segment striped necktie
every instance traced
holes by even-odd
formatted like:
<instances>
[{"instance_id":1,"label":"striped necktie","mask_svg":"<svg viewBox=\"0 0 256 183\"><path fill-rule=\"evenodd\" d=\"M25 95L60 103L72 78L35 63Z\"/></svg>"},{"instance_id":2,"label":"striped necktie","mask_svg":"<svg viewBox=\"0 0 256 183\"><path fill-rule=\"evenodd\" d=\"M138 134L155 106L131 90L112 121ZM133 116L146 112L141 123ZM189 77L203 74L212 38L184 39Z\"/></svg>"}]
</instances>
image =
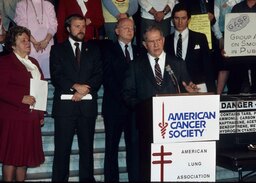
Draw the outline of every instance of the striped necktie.
<instances>
[{"instance_id":1,"label":"striped necktie","mask_svg":"<svg viewBox=\"0 0 256 183\"><path fill-rule=\"evenodd\" d=\"M176 55L179 59L182 59L182 35L180 32L179 37L177 42Z\"/></svg>"},{"instance_id":2,"label":"striped necktie","mask_svg":"<svg viewBox=\"0 0 256 183\"><path fill-rule=\"evenodd\" d=\"M155 58L155 77L157 85L161 86L162 80L163 80L162 77L161 70L159 64L158 65L159 58Z\"/></svg>"}]
</instances>

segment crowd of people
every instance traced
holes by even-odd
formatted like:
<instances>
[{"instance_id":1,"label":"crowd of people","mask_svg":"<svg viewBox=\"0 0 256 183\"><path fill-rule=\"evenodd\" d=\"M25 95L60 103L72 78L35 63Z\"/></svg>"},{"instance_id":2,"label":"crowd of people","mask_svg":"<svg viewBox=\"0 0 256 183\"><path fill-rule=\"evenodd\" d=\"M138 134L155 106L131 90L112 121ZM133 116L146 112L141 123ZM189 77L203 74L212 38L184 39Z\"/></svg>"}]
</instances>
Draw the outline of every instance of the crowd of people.
<instances>
[{"instance_id":1,"label":"crowd of people","mask_svg":"<svg viewBox=\"0 0 256 183\"><path fill-rule=\"evenodd\" d=\"M104 89L102 109L106 135L105 144L104 176L106 182L119 181L118 149L121 136L124 132L126 151L126 158L128 177L129 181L150 181L150 145L153 141L152 124L145 119L139 119L137 114L141 104L157 94L164 94L208 92L215 94L229 93L227 94L256 93L256 68L252 61L256 57L225 57L224 43L225 17L226 13L237 13L256 12L256 0L123 0L8 0L0 0L0 71L1 75L0 86L6 89L0 91L0 161L3 165L3 181L25 181L27 168L38 166L44 162L41 133L40 129L43 124L43 111L31 110L36 102L35 97L30 95L30 79L50 80L55 90L52 111L54 122L54 157L52 171L52 181L69 181L69 164L73 137L77 133L79 150L79 180L94 182L93 169L93 149L96 118L98 114L97 93L102 84ZM189 24L192 15L207 14L210 24L212 43L209 47L206 35L189 29Z\"/></svg>"}]
</instances>

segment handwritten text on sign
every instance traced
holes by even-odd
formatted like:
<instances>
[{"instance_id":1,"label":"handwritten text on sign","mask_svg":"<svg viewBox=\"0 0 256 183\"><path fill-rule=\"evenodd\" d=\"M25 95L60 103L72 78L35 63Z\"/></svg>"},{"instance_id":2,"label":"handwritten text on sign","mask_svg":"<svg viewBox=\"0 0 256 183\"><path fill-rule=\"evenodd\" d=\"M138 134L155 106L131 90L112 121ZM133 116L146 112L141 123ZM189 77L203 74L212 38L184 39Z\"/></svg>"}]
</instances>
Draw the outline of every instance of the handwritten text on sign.
<instances>
[{"instance_id":1,"label":"handwritten text on sign","mask_svg":"<svg viewBox=\"0 0 256 183\"><path fill-rule=\"evenodd\" d=\"M225 25L224 48L226 55L231 57L234 56L256 56L256 33L255 29L256 21L256 13L230 13L226 15L225 20Z\"/></svg>"}]
</instances>

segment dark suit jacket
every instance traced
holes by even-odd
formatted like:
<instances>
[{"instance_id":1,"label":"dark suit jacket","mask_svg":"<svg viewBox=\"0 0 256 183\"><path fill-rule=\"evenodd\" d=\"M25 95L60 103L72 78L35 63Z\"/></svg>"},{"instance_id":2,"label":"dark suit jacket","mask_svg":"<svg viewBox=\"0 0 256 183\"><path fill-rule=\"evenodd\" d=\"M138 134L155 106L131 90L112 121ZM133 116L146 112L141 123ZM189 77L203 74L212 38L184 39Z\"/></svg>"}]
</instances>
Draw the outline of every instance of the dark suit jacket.
<instances>
[{"instance_id":1,"label":"dark suit jacket","mask_svg":"<svg viewBox=\"0 0 256 183\"><path fill-rule=\"evenodd\" d=\"M177 93L174 85L168 72L164 70L164 75L162 85L160 89L156 83L155 77L150 64L147 54L143 54L142 56L137 59L130 66L125 79L124 86L123 95L125 100L128 105L134 107L141 102L150 98L158 94L172 94ZM167 52L165 66L170 65L177 79L180 84L180 87L184 92L185 90L181 82L184 81L188 84L189 81L191 81L189 76L187 72L185 62L179 60L175 57L170 56Z\"/></svg>"},{"instance_id":2,"label":"dark suit jacket","mask_svg":"<svg viewBox=\"0 0 256 183\"><path fill-rule=\"evenodd\" d=\"M92 117L97 115L97 92L102 82L102 65L99 48L94 43L90 42L84 43L82 44L80 64L80 70L77 68L74 53L69 41L67 39L65 42L52 46L50 57L50 69L52 84L54 85L55 89L54 93L53 110L52 112L53 116L70 116L81 112L84 116L88 116ZM71 94L75 93L71 89L75 83L84 84L91 86L90 93L92 96L92 100L83 100L79 102L73 102L70 100L61 100L60 97L63 94Z\"/></svg>"},{"instance_id":3,"label":"dark suit jacket","mask_svg":"<svg viewBox=\"0 0 256 183\"><path fill-rule=\"evenodd\" d=\"M103 69L104 70L103 79L104 93L103 97L102 112L104 116L108 115L112 115L119 116L127 115L131 112L130 111L124 101L122 96L122 92L123 84L125 77L125 72L128 70L129 64L126 62L124 54L120 45L119 42L112 42L105 46L104 54ZM132 45L133 53L133 59L138 56L139 52L139 51L136 46Z\"/></svg>"},{"instance_id":4,"label":"dark suit jacket","mask_svg":"<svg viewBox=\"0 0 256 183\"><path fill-rule=\"evenodd\" d=\"M196 84L204 83L205 82L207 86L208 92L215 92L216 90L214 79L214 69L212 61L210 55L207 39L205 35L201 33L192 31L193 30L189 30L188 46L186 55L185 60L187 67L188 72L191 77L192 81ZM174 34L175 33L171 34L165 38L165 45L164 47L166 52L170 53L171 55L175 56L174 43ZM194 49L199 46L200 48L198 49Z\"/></svg>"}]
</instances>

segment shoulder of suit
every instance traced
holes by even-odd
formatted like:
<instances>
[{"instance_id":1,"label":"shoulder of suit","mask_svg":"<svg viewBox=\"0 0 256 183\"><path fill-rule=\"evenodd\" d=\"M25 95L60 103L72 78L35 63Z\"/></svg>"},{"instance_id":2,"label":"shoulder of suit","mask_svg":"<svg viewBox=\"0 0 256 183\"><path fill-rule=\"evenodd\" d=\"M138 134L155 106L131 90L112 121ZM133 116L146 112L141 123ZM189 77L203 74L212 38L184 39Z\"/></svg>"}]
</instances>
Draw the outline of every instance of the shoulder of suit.
<instances>
[{"instance_id":1,"label":"shoulder of suit","mask_svg":"<svg viewBox=\"0 0 256 183\"><path fill-rule=\"evenodd\" d=\"M13 63L13 61L15 57L12 55L14 55L12 52L11 54L5 55L0 57L0 65L1 67L5 65L9 65L12 61Z\"/></svg>"},{"instance_id":2,"label":"shoulder of suit","mask_svg":"<svg viewBox=\"0 0 256 183\"><path fill-rule=\"evenodd\" d=\"M168 53L166 53L166 59L168 63L169 61L172 62L180 62L180 59L179 61L177 57L172 55Z\"/></svg>"},{"instance_id":3,"label":"shoulder of suit","mask_svg":"<svg viewBox=\"0 0 256 183\"><path fill-rule=\"evenodd\" d=\"M69 43L65 41L61 43L56 43L51 46L51 51L56 50L58 50L65 49Z\"/></svg>"},{"instance_id":4,"label":"shoulder of suit","mask_svg":"<svg viewBox=\"0 0 256 183\"><path fill-rule=\"evenodd\" d=\"M198 32L191 30L189 30L189 34L195 36L200 36L203 37L201 36L205 37L206 35L204 33Z\"/></svg>"},{"instance_id":5,"label":"shoulder of suit","mask_svg":"<svg viewBox=\"0 0 256 183\"><path fill-rule=\"evenodd\" d=\"M172 33L166 36L165 35L165 39L169 39L174 37L174 33Z\"/></svg>"}]
</instances>

